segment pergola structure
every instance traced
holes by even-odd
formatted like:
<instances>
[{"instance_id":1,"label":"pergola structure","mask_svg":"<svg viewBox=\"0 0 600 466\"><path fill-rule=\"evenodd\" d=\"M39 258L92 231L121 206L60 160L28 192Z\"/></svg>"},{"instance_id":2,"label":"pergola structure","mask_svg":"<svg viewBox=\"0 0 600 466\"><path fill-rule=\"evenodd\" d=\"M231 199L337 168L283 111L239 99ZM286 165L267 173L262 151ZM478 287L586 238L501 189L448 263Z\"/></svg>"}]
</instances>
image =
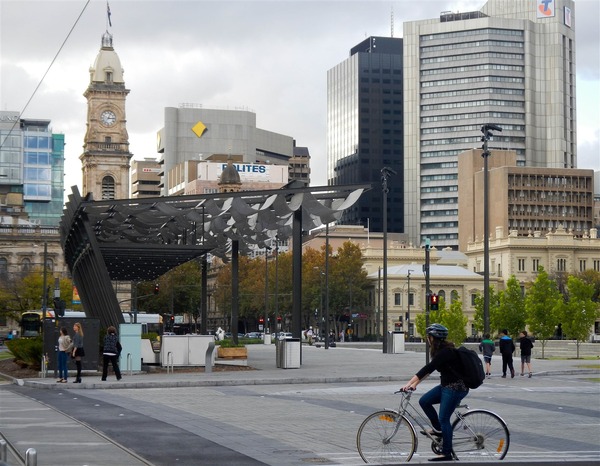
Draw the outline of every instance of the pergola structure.
<instances>
[{"instance_id":1,"label":"pergola structure","mask_svg":"<svg viewBox=\"0 0 600 466\"><path fill-rule=\"evenodd\" d=\"M206 260L208 253L232 262L233 270L232 299L232 323L237 326L238 312L236 273L238 253L248 252L253 247L263 248L276 238L280 240L292 238L293 256L293 293L292 332L295 338L301 335L301 294L302 232L339 220L343 211L353 205L364 191L370 189L371 185L359 185L308 187L301 183L294 182L278 190L230 192L226 193L117 200L93 200L90 193L83 199L76 186L72 187L60 224L61 243L67 263L88 317L99 318L102 328L125 322L111 280L152 281L173 268L198 257L202 260L201 331L206 333Z\"/></svg>"}]
</instances>

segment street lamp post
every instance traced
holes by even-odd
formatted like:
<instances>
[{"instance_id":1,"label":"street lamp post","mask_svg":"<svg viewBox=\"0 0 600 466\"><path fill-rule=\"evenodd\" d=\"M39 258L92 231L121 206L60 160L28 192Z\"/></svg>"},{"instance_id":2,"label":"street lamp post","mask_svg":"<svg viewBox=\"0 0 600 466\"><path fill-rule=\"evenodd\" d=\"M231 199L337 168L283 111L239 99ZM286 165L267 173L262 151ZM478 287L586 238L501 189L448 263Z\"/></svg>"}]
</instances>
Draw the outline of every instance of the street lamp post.
<instances>
[{"instance_id":1,"label":"street lamp post","mask_svg":"<svg viewBox=\"0 0 600 466\"><path fill-rule=\"evenodd\" d=\"M481 139L483 143L482 150L482 156L484 160L483 177L484 175L484 204L483 208L484 246L484 335L490 332L489 297L489 192L488 169L488 158L490 154L488 148L488 141L493 135L491 131L496 131L501 132L502 128L494 124L487 123L480 128L483 135Z\"/></svg>"},{"instance_id":2,"label":"street lamp post","mask_svg":"<svg viewBox=\"0 0 600 466\"><path fill-rule=\"evenodd\" d=\"M320 338L322 335L323 311L323 279L324 273L319 266L313 268L318 271L319 275L320 293L320 301L318 317L318 334ZM327 339L328 335L325 335L325 339Z\"/></svg>"},{"instance_id":3,"label":"street lamp post","mask_svg":"<svg viewBox=\"0 0 600 466\"><path fill-rule=\"evenodd\" d=\"M410 338L411 334L410 319L410 306L411 304L410 299L411 295L410 288L410 279L411 273L414 270L410 269L407 272L407 289L408 287L407 296L407 306L406 325L408 337Z\"/></svg>"},{"instance_id":4,"label":"street lamp post","mask_svg":"<svg viewBox=\"0 0 600 466\"><path fill-rule=\"evenodd\" d=\"M387 294L387 196L389 192L388 183L388 176L398 174L394 170L388 167L383 167L381 170L381 176L383 196L383 296L383 354L388 352L387 346L388 342L388 317Z\"/></svg>"}]
</instances>

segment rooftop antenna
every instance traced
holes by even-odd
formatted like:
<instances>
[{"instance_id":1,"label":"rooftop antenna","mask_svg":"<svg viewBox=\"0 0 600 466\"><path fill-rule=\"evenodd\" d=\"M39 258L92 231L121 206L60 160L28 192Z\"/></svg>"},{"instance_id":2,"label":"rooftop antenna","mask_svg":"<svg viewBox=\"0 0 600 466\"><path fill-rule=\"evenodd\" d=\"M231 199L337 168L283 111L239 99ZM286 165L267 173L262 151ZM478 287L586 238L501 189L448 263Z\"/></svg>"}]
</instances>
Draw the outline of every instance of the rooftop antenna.
<instances>
[{"instance_id":1,"label":"rooftop antenna","mask_svg":"<svg viewBox=\"0 0 600 466\"><path fill-rule=\"evenodd\" d=\"M394 38L394 15L393 4L391 7L391 38Z\"/></svg>"}]
</instances>

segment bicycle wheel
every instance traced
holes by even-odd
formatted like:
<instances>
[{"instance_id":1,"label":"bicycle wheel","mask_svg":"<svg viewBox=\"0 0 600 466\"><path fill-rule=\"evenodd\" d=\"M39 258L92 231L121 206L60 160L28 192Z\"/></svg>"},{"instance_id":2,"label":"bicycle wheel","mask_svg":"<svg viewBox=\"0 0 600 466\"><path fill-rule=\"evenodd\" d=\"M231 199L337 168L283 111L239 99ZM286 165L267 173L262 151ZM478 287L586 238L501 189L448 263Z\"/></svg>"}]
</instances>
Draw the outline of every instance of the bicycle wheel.
<instances>
[{"instance_id":1,"label":"bicycle wheel","mask_svg":"<svg viewBox=\"0 0 600 466\"><path fill-rule=\"evenodd\" d=\"M508 428L505 422L496 414L485 410L473 410L463 414L463 419L457 418L453 424L453 450L456 456L461 460L466 461L470 460L481 461L486 461L501 460L506 456L509 446L510 440L510 436Z\"/></svg>"},{"instance_id":2,"label":"bicycle wheel","mask_svg":"<svg viewBox=\"0 0 600 466\"><path fill-rule=\"evenodd\" d=\"M393 411L383 410L374 413L367 417L358 429L357 438L357 448L362 459L367 463L390 464L410 461L416 448L416 439L414 430L406 418Z\"/></svg>"}]
</instances>

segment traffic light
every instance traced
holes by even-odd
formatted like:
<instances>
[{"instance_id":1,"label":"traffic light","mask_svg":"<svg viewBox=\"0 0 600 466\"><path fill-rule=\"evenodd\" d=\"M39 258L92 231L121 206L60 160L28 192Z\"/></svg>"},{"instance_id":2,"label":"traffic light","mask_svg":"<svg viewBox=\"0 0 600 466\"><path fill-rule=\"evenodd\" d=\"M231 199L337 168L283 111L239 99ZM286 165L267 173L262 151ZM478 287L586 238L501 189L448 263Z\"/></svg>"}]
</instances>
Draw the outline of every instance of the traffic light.
<instances>
[{"instance_id":1,"label":"traffic light","mask_svg":"<svg viewBox=\"0 0 600 466\"><path fill-rule=\"evenodd\" d=\"M158 295L159 293L159 288L160 288L158 283L157 282L154 286L154 290L153 291L154 295Z\"/></svg>"},{"instance_id":2,"label":"traffic light","mask_svg":"<svg viewBox=\"0 0 600 466\"><path fill-rule=\"evenodd\" d=\"M264 317L259 317L258 322L259 320L259 324L264 324Z\"/></svg>"},{"instance_id":3,"label":"traffic light","mask_svg":"<svg viewBox=\"0 0 600 466\"><path fill-rule=\"evenodd\" d=\"M432 294L430 298L430 310L438 310L439 308L439 298L437 294Z\"/></svg>"},{"instance_id":4,"label":"traffic light","mask_svg":"<svg viewBox=\"0 0 600 466\"><path fill-rule=\"evenodd\" d=\"M278 316L277 318L277 322L280 323L281 323L282 319L281 316Z\"/></svg>"}]
</instances>

